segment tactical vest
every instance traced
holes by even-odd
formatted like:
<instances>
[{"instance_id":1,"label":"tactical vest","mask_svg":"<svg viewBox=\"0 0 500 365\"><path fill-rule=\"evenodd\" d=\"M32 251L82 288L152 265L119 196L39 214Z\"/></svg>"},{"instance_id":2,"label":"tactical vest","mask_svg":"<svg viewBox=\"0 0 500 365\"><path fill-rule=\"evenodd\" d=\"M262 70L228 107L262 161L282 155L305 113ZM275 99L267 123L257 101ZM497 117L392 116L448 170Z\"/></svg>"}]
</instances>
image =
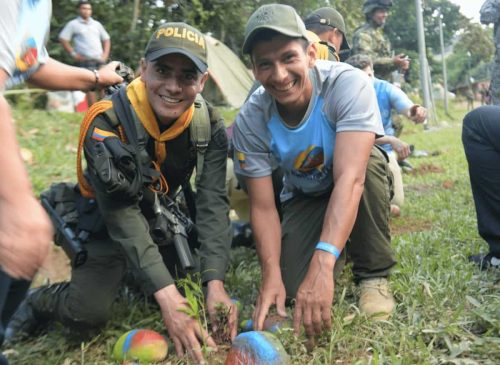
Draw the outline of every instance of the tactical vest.
<instances>
[{"instance_id":1,"label":"tactical vest","mask_svg":"<svg viewBox=\"0 0 500 365\"><path fill-rule=\"evenodd\" d=\"M128 141L135 147L140 159L142 166L149 165L151 159L146 150L147 143L150 137L130 104L126 95L126 88L121 88L119 92L115 93L112 98L114 108L108 110L106 113L110 121L115 124L113 127L117 127L120 123L125 131ZM195 110L189 128L192 143L196 149L196 184L198 184L203 168L205 155L211 136L211 128L209 112L205 101L201 95L197 94L194 104Z\"/></svg>"},{"instance_id":2,"label":"tactical vest","mask_svg":"<svg viewBox=\"0 0 500 365\"><path fill-rule=\"evenodd\" d=\"M153 180L155 172L152 168L152 160L146 149L148 141L151 138L137 116L126 95L126 88L123 87L111 96L113 107L107 110L102 113L112 128L123 131L124 136L120 136L123 142L132 147L136 155L137 163L141 176L146 177L144 184L148 184ZM196 177L195 184L197 185L202 174L205 156L206 151L211 138L211 127L210 118L207 105L202 96L197 94L194 104L195 108L193 116L189 126L190 140L196 151ZM86 135L88 130L84 128L80 133L80 138Z\"/></svg>"}]
</instances>

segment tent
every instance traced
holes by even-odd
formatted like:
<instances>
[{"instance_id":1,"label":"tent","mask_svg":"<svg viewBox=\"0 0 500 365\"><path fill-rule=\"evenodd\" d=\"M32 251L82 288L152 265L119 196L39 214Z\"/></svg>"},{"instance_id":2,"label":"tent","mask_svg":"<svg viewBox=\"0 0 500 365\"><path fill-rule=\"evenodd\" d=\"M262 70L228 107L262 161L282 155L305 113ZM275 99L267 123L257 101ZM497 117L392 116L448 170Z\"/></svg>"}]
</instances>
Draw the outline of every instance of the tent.
<instances>
[{"instance_id":1,"label":"tent","mask_svg":"<svg viewBox=\"0 0 500 365\"><path fill-rule=\"evenodd\" d=\"M205 37L207 45L209 78L206 83L202 95L210 102L215 105L228 105L237 109L242 106L253 83L253 78L251 73L235 53L220 41L207 34Z\"/></svg>"}]
</instances>

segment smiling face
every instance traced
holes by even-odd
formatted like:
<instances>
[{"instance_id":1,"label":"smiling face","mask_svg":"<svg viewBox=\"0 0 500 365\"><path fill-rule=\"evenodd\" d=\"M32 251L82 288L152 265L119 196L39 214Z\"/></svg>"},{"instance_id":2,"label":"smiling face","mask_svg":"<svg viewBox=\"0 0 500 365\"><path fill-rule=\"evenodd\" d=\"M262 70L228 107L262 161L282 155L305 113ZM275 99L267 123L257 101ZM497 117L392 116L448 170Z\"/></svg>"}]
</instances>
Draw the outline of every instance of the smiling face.
<instances>
[{"instance_id":1,"label":"smiling face","mask_svg":"<svg viewBox=\"0 0 500 365\"><path fill-rule=\"evenodd\" d=\"M151 62L144 60L141 61L141 80L145 83L148 100L160 124L168 126L193 104L197 94L201 92L208 77L208 73L201 74L191 60L186 56L179 54L169 54Z\"/></svg>"},{"instance_id":2,"label":"smiling face","mask_svg":"<svg viewBox=\"0 0 500 365\"><path fill-rule=\"evenodd\" d=\"M305 49L303 41L279 34L268 40L262 40L256 43L252 49L252 54L253 72L256 79L263 85L267 92L272 95L281 109L288 113L298 110L306 110L312 95L312 83L309 77L309 69L313 67L316 59L316 49L313 43Z\"/></svg>"}]
</instances>

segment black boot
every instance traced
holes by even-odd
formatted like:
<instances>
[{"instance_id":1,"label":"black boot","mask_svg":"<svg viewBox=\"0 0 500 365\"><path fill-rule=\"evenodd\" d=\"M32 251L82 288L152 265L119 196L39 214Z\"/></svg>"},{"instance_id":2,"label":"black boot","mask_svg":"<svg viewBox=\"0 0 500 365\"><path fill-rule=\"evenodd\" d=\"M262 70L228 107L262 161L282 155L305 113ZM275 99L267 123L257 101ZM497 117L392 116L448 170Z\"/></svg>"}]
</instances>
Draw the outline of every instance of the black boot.
<instances>
[{"instance_id":1,"label":"black boot","mask_svg":"<svg viewBox=\"0 0 500 365\"><path fill-rule=\"evenodd\" d=\"M69 282L64 282L32 289L31 289L10 320L5 331L5 341L10 342L27 337L34 334L43 329L50 320L54 319L58 301L63 291L69 286Z\"/></svg>"}]
</instances>

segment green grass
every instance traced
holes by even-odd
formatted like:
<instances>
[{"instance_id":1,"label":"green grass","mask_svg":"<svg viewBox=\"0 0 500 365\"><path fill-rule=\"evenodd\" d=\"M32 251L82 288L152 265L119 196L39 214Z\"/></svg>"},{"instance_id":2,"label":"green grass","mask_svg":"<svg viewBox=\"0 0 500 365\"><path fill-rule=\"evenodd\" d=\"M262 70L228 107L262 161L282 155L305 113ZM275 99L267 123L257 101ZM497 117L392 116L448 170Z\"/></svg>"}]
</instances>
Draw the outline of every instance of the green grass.
<instances>
[{"instance_id":1,"label":"green grass","mask_svg":"<svg viewBox=\"0 0 500 365\"><path fill-rule=\"evenodd\" d=\"M452 105L451 118L438 111L439 121L447 120L447 126L423 131L422 127L406 123L402 139L415 145L417 149L434 152L435 156L409 159L417 172L404 175L406 201L401 217L392 221L393 235L393 246L399 262L393 272L391 283L398 305L394 316L387 322L372 322L358 315L356 289L352 282L349 270L345 270L336 286L333 329L322 336L316 349L310 353L306 351L303 338L296 339L289 333L283 333L282 341L295 364L500 364L500 297L498 272L480 272L466 260L468 255L487 250L487 246L477 234L475 213L470 190L466 163L461 142L461 121L465 112L461 106ZM166 334L159 312L152 303L141 300L122 299L115 304L114 317L96 336L85 339L69 333L60 326L52 327L47 334L15 345L9 355L12 364L117 364L110 356L114 342L124 332L133 328L151 328ZM14 113L22 146L31 150L34 155L34 163L28 168L36 191L40 192L52 182L75 179L75 164L78 129L81 115L15 109ZM244 305L242 318L249 318L258 289L259 270L254 251L240 248L232 252L232 263L227 280L227 285L233 296L239 298ZM223 348L220 354L209 359L209 364L223 364L227 348ZM170 354L165 364L181 364L187 361ZM225 110L223 115L230 120L234 118L234 111Z\"/></svg>"}]
</instances>

